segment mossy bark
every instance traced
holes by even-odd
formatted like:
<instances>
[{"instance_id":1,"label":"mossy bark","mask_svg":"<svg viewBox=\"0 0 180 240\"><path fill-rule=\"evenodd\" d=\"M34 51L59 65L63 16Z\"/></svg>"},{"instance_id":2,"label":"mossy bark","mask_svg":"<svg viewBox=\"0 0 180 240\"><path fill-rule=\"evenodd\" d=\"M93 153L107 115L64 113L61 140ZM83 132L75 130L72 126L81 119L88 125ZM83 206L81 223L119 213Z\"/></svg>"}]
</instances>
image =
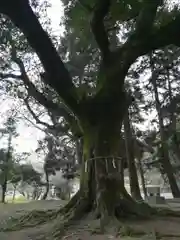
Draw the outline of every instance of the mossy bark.
<instances>
[{"instance_id":1,"label":"mossy bark","mask_svg":"<svg viewBox=\"0 0 180 240\"><path fill-rule=\"evenodd\" d=\"M113 220L117 221L117 218L124 217L128 217L131 215L136 215L145 216L149 210L147 206L141 208L139 204L135 201L132 198L127 192L124 186L124 180L120 172L121 172L119 168L121 159L119 156L121 121L111 117L107 119L110 121L102 121L98 124L95 125L87 124L83 126L84 132L83 141L84 145L83 150L83 157L80 184L80 189L63 210L61 210L66 216L74 219L78 219L88 213L93 212L95 217L100 217L100 225L102 229Z\"/></svg>"}]
</instances>

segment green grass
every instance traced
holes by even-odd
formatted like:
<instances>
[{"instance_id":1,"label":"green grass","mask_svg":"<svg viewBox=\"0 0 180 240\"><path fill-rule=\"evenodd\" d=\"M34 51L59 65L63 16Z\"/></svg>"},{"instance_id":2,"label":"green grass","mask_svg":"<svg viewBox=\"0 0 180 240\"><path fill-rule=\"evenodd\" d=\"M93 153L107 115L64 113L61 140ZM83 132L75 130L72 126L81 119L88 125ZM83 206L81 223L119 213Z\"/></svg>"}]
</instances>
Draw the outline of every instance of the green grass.
<instances>
[{"instance_id":1,"label":"green grass","mask_svg":"<svg viewBox=\"0 0 180 240\"><path fill-rule=\"evenodd\" d=\"M15 198L14 201L12 201L12 197L6 197L6 202L9 203L15 203L13 204L20 203L26 203L30 201L26 199L28 198L26 198L23 196L19 196Z\"/></svg>"}]
</instances>

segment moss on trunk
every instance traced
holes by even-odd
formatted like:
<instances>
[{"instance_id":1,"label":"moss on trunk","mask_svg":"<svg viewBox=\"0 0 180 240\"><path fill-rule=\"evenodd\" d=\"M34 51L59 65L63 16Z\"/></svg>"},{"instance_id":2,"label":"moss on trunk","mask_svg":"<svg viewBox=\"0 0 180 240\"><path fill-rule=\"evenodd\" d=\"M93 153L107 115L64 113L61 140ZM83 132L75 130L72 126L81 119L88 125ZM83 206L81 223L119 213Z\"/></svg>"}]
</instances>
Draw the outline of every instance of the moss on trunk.
<instances>
[{"instance_id":1,"label":"moss on trunk","mask_svg":"<svg viewBox=\"0 0 180 240\"><path fill-rule=\"evenodd\" d=\"M95 218L99 217L101 230L104 231L106 226L112 222L117 223L119 218L128 218L132 216L139 216L144 217L151 213L151 208L144 204L140 204L133 200L124 187L124 182L119 170L120 160L119 155L120 128L119 124L115 124L111 123L110 125L99 124L98 127L89 128L87 132L84 132L84 151L80 184L80 189L64 208L63 208L56 213L56 217L60 217L60 222L63 223L58 232L66 228L71 224L92 212ZM47 219L43 220L47 222Z\"/></svg>"},{"instance_id":2,"label":"moss on trunk","mask_svg":"<svg viewBox=\"0 0 180 240\"><path fill-rule=\"evenodd\" d=\"M85 137L85 147L84 147L86 159L85 164L83 164L87 167L83 168L88 172L83 173L83 185L81 185L81 192L86 193L87 199L89 201L89 211L95 210L99 213L101 229L103 230L106 225L114 219L121 217L132 215L137 215L141 216L144 215L141 210L138 203L134 201L131 197L127 192L124 186L124 182L120 172L119 167L121 159L119 156L120 138L120 125L118 121L114 121L109 124L103 122L96 127L91 128L90 131L88 128L88 133ZM144 205L143 209L150 210L150 208ZM90 154L90 150L94 149L94 152ZM85 186L86 190L82 191ZM89 184L86 184L87 180ZM87 173L87 177L85 177Z\"/></svg>"}]
</instances>

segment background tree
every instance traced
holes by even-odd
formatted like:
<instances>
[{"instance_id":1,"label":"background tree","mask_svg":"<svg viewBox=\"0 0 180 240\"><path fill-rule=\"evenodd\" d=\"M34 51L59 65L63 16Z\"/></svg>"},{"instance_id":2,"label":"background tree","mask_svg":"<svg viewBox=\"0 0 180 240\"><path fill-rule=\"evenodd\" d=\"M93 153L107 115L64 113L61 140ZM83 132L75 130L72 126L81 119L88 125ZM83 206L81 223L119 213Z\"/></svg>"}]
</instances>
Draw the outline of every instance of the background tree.
<instances>
[{"instance_id":1,"label":"background tree","mask_svg":"<svg viewBox=\"0 0 180 240\"><path fill-rule=\"evenodd\" d=\"M10 172L13 167L13 154L12 141L13 137L15 137L17 136L15 118L12 116L8 118L7 121L4 125L6 132L7 138L7 148L6 152L2 148L1 156L2 154L1 173L1 178L2 196L2 201L4 204L5 200L5 196L7 189L7 185L9 178Z\"/></svg>"}]
</instances>

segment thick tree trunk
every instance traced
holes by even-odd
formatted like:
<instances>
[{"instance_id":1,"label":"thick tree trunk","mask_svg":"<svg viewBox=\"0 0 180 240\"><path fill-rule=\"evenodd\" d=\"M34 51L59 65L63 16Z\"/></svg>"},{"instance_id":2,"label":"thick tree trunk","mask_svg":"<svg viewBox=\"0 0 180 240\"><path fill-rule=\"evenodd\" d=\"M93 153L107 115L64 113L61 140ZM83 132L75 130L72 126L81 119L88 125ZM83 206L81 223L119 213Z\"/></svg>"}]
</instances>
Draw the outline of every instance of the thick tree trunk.
<instances>
[{"instance_id":1,"label":"thick tree trunk","mask_svg":"<svg viewBox=\"0 0 180 240\"><path fill-rule=\"evenodd\" d=\"M69 202L60 212L66 215L65 216L65 217L71 220L79 219L85 215L87 213L94 211L94 214L97 218L98 212L96 212L96 189L95 168L95 164L94 157L92 154L92 148L90 148L89 151L85 150L82 152L84 152L84 156L82 160L81 170L80 187L79 191L75 194ZM84 158L87 157L89 158Z\"/></svg>"},{"instance_id":2,"label":"thick tree trunk","mask_svg":"<svg viewBox=\"0 0 180 240\"><path fill-rule=\"evenodd\" d=\"M60 212L63 213L66 219L73 220L79 219L89 212L93 212L95 218L100 218L100 226L102 231L104 231L104 227L112 221L117 224L117 218L133 216L147 216L152 211L146 204L139 206L140 203L135 202L127 192L124 186L124 179L119 170L119 167L121 159L118 155L119 149L120 132L118 128L104 126L100 125L97 129L90 130L91 134L91 138L89 133L84 132L84 147L83 151L84 155L83 159L80 185L80 189L69 202Z\"/></svg>"},{"instance_id":3,"label":"thick tree trunk","mask_svg":"<svg viewBox=\"0 0 180 240\"><path fill-rule=\"evenodd\" d=\"M134 142L132 134L132 132L130 124L129 113L127 112L124 119L124 125L125 137L126 153L128 165L129 175L130 185L131 195L134 199L138 200L142 200L141 194L140 191L138 178L137 171L135 163L134 148Z\"/></svg>"},{"instance_id":4,"label":"thick tree trunk","mask_svg":"<svg viewBox=\"0 0 180 240\"><path fill-rule=\"evenodd\" d=\"M108 125L105 121L101 123L95 131L93 138L94 139L95 159L96 188L96 197L97 207L101 217L100 220L101 226L102 228L112 220L119 216L137 213L137 204L126 191L124 185L124 180L121 175L119 171L119 160L120 162L119 154L120 132L120 120L119 122L115 120L115 121Z\"/></svg>"},{"instance_id":5,"label":"thick tree trunk","mask_svg":"<svg viewBox=\"0 0 180 240\"><path fill-rule=\"evenodd\" d=\"M106 103L106 107L100 105L96 110L90 108L90 114L86 113L84 117L80 118L81 126L83 130L83 157L81 166L82 168L80 182L80 190L61 211L69 219L74 220L81 217L86 213L92 211L95 217L100 217L100 225L102 230L104 230L104 226L108 224L112 221L117 221L117 218L134 215L146 216L149 212L150 208L145 205L136 202L127 192L124 186L123 169L120 172L119 166L122 165L119 151L120 145L120 130L122 125L124 108L125 102L122 108L120 99L115 98L113 105L111 101ZM141 204L146 207L140 208L138 205ZM120 102L118 107L117 104L118 100ZM108 106L112 106L109 109Z\"/></svg>"}]
</instances>

